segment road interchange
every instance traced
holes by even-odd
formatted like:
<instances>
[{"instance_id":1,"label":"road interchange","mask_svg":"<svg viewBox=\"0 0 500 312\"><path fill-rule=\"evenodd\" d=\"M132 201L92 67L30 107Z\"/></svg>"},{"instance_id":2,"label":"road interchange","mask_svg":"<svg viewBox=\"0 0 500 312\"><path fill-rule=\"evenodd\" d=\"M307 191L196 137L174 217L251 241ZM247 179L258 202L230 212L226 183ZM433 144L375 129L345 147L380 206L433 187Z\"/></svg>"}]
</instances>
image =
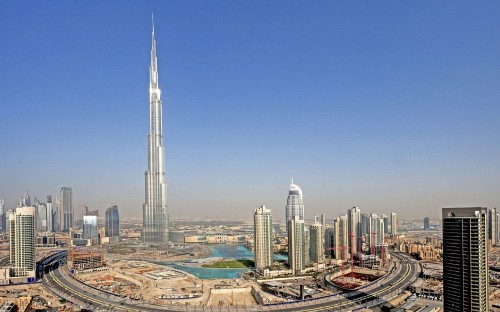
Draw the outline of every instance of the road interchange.
<instances>
[{"instance_id":1,"label":"road interchange","mask_svg":"<svg viewBox=\"0 0 500 312\"><path fill-rule=\"evenodd\" d=\"M395 270L381 282L376 282L363 289L326 297L288 303L274 304L269 304L261 306L231 307L231 311L345 311L349 309L354 309L364 306L373 306L388 300L401 292L416 279L419 271L419 263L407 256L399 254L392 254L398 263ZM117 311L149 311L153 312L160 311L212 311L212 307L205 307L190 305L178 305L160 306L137 301L96 289L84 284L70 276L66 267L57 265L44 276L44 283L49 287L56 287L58 291L64 293L67 300L83 302L94 310L99 309ZM219 311L219 307L214 307L217 311Z\"/></svg>"}]
</instances>

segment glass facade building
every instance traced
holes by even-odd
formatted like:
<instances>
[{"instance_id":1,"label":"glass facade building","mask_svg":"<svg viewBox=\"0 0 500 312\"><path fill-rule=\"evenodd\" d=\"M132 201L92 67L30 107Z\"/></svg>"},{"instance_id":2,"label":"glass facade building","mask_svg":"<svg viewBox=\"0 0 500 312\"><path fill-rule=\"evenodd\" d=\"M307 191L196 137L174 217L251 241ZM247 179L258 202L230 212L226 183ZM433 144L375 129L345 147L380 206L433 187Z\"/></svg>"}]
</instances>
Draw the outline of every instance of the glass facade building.
<instances>
[{"instance_id":1,"label":"glass facade building","mask_svg":"<svg viewBox=\"0 0 500 312\"><path fill-rule=\"evenodd\" d=\"M460 312L464 311L477 312L486 312L489 308L488 275L488 208L476 207L467 208L442 208L443 244L443 292L444 296L443 307L446 312Z\"/></svg>"},{"instance_id":2,"label":"glass facade building","mask_svg":"<svg viewBox=\"0 0 500 312\"><path fill-rule=\"evenodd\" d=\"M143 244L148 245L156 245L168 243L167 188L165 180L165 165L162 124L162 108L161 93L158 81L158 72L156 50L156 45L153 25L152 38L151 63L150 68L150 85L149 89L150 97L150 130L148 136L148 167L145 173L145 200L143 206L143 226L141 236Z\"/></svg>"},{"instance_id":3,"label":"glass facade building","mask_svg":"<svg viewBox=\"0 0 500 312\"><path fill-rule=\"evenodd\" d=\"M108 237L118 238L120 234L120 229L119 216L118 207L115 205L108 208L107 209L105 213L105 236Z\"/></svg>"},{"instance_id":4,"label":"glass facade building","mask_svg":"<svg viewBox=\"0 0 500 312\"><path fill-rule=\"evenodd\" d=\"M82 237L83 239L96 241L98 238L98 233L97 216L95 215L84 215L83 218L83 232Z\"/></svg>"},{"instance_id":5,"label":"glass facade building","mask_svg":"<svg viewBox=\"0 0 500 312\"><path fill-rule=\"evenodd\" d=\"M69 229L74 226L74 213L72 188L63 186L60 190L59 205L59 216L60 220L59 225L61 226L60 230L65 231Z\"/></svg>"}]
</instances>

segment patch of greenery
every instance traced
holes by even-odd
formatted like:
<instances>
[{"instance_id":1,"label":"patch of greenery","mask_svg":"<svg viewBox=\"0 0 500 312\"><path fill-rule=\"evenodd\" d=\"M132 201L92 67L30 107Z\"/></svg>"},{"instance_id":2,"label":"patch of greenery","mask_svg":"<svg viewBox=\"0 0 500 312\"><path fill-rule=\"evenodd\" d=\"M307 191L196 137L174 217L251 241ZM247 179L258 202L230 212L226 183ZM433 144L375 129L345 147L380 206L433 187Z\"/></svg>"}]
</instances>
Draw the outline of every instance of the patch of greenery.
<instances>
[{"instance_id":1,"label":"patch of greenery","mask_svg":"<svg viewBox=\"0 0 500 312\"><path fill-rule=\"evenodd\" d=\"M203 264L202 267L207 268L247 268L251 266L254 266L254 261L250 260L243 259L239 260L223 260L217 261L211 264Z\"/></svg>"}]
</instances>

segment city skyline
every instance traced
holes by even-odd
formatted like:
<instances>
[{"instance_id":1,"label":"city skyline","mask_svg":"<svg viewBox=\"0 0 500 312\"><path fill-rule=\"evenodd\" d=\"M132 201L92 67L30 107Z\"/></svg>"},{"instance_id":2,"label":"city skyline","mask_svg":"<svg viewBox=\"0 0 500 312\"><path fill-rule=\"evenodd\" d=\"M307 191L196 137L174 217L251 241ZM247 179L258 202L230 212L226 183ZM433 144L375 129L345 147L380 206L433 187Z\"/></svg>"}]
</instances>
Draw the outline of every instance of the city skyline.
<instances>
[{"instance_id":1,"label":"city skyline","mask_svg":"<svg viewBox=\"0 0 500 312\"><path fill-rule=\"evenodd\" d=\"M80 5L71 3L33 7L15 3L2 4L0 27L5 30L5 48L0 63L2 68L0 100L3 118L0 139L6 151L0 163L0 198L5 199L5 210L13 209L24 190L43 199L48 194L57 195L60 185L72 186L74 207L86 204L102 211L112 203L117 203L123 216L140 217L143 198L144 138L148 128L146 85L151 12L154 11L161 64L169 187L169 211L171 216L250 217L254 208L264 204L275 212L274 220L284 220L283 197L291 175L305 191L309 216L325 213L329 220L355 205L367 212L395 212L402 218L424 215L438 219L441 206L474 206L497 207L500 199L495 187L500 181L498 134L500 130L498 41L499 21L494 17L499 4L471 5L458 8L450 4L390 4L389 9L372 4L365 7L323 2L312 5L293 3L284 12L280 4L215 3L211 4L96 4Z\"/></svg>"}]
</instances>

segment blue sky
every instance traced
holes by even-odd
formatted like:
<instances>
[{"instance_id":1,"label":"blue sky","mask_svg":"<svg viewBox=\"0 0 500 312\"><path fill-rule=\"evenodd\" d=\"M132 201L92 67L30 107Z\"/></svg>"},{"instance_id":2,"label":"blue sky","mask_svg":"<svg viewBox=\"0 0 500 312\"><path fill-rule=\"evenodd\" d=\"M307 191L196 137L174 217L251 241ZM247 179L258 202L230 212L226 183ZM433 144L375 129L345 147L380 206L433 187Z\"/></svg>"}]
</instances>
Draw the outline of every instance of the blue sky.
<instances>
[{"instance_id":1,"label":"blue sky","mask_svg":"<svg viewBox=\"0 0 500 312\"><path fill-rule=\"evenodd\" d=\"M35 196L56 195L61 185L73 186L76 208L85 203L92 209L103 209L116 202L124 216L142 216L146 162L146 136L149 126L148 71L151 42L151 14L154 10L163 105L169 209L172 218L181 216L250 218L255 207L264 204L271 208L276 219L282 219L291 176L304 192L307 219L324 212L331 219L356 204L365 212L388 213L396 210L402 217L439 216L442 206L500 205L500 3L492 2L420 1L416 2L280 1L193 1L3 2L0 6L0 194L10 209L25 189Z\"/></svg>"}]
</instances>

